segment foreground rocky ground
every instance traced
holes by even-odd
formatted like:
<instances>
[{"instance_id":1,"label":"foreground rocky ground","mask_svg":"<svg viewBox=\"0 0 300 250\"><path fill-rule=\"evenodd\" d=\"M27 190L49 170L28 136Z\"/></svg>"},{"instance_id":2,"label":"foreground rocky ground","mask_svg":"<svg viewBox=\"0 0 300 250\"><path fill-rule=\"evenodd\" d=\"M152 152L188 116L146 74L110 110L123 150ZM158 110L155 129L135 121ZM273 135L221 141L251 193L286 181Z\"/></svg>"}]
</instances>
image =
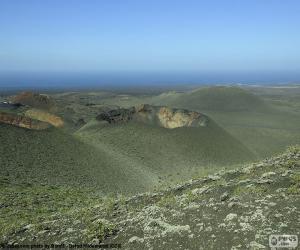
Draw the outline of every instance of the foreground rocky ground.
<instances>
[{"instance_id":1,"label":"foreground rocky ground","mask_svg":"<svg viewBox=\"0 0 300 250\"><path fill-rule=\"evenodd\" d=\"M268 235L273 234L295 234L300 235L300 147L291 147L283 154L257 163L251 164L235 170L223 171L201 178L192 180L188 182L160 192L140 194L130 198L122 196L100 197L92 190L86 190L65 187L33 186L25 182L18 187L12 186L2 178L0 196L0 244L68 244L89 243L94 244L105 243L121 244L123 249L268 249Z\"/></svg>"}]
</instances>

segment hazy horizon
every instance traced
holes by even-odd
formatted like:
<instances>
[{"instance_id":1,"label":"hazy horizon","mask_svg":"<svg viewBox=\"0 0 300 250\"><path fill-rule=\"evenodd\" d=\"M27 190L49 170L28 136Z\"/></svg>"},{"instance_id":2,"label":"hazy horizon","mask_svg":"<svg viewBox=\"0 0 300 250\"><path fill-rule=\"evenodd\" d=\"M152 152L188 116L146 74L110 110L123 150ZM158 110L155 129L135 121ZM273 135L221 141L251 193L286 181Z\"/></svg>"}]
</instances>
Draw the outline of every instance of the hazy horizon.
<instances>
[{"instance_id":1,"label":"hazy horizon","mask_svg":"<svg viewBox=\"0 0 300 250\"><path fill-rule=\"evenodd\" d=\"M148 2L130 1L42 1L32 0L22 1L2 0L0 4L0 86L56 86L60 87L71 84L79 85L128 84L162 84L267 83L279 84L300 82L300 36L298 31L300 24L299 12L300 6L299 1L246 1L240 2L232 0L226 1L154 1Z\"/></svg>"},{"instance_id":2,"label":"hazy horizon","mask_svg":"<svg viewBox=\"0 0 300 250\"><path fill-rule=\"evenodd\" d=\"M86 88L127 87L166 87L186 85L216 85L221 84L225 85L230 84L255 84L259 85L300 84L300 73L294 72L206 72L23 72L4 72L0 73L0 89L44 89L69 89L76 88L81 89Z\"/></svg>"}]
</instances>

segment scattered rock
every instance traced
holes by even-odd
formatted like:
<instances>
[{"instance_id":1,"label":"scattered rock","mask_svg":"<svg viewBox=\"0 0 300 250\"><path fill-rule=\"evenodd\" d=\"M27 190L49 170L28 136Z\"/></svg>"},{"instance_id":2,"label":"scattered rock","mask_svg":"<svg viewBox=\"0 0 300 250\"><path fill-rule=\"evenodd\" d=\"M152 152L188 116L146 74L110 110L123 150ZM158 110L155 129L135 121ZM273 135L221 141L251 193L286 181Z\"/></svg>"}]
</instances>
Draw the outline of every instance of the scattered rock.
<instances>
[{"instance_id":1,"label":"scattered rock","mask_svg":"<svg viewBox=\"0 0 300 250\"><path fill-rule=\"evenodd\" d=\"M237 214L233 213L229 213L231 214L228 214L224 220L224 221L228 222L229 221L236 220L237 218Z\"/></svg>"},{"instance_id":2,"label":"scattered rock","mask_svg":"<svg viewBox=\"0 0 300 250\"><path fill-rule=\"evenodd\" d=\"M221 179L221 177L217 175L208 175L208 178L213 181L216 181Z\"/></svg>"},{"instance_id":3,"label":"scattered rock","mask_svg":"<svg viewBox=\"0 0 300 250\"><path fill-rule=\"evenodd\" d=\"M144 239L142 238L136 237L138 236L134 236L132 237L127 241L130 243L143 243L144 241Z\"/></svg>"},{"instance_id":4,"label":"scattered rock","mask_svg":"<svg viewBox=\"0 0 300 250\"><path fill-rule=\"evenodd\" d=\"M200 195L207 192L209 189L209 187L205 186L203 187L194 189L191 191L193 195Z\"/></svg>"},{"instance_id":5,"label":"scattered rock","mask_svg":"<svg viewBox=\"0 0 300 250\"><path fill-rule=\"evenodd\" d=\"M227 200L229 198L229 194L230 193L226 192L224 193L220 196L220 200L223 201Z\"/></svg>"},{"instance_id":6,"label":"scattered rock","mask_svg":"<svg viewBox=\"0 0 300 250\"><path fill-rule=\"evenodd\" d=\"M258 184L269 184L273 182L273 180L271 179L260 179L255 182Z\"/></svg>"},{"instance_id":7,"label":"scattered rock","mask_svg":"<svg viewBox=\"0 0 300 250\"><path fill-rule=\"evenodd\" d=\"M263 178L267 178L271 176L276 175L276 173L274 172L268 172L264 173L261 177Z\"/></svg>"},{"instance_id":8,"label":"scattered rock","mask_svg":"<svg viewBox=\"0 0 300 250\"><path fill-rule=\"evenodd\" d=\"M266 249L266 247L265 246L261 244L256 242L257 241L252 241L252 243L251 241L249 245L250 249L251 250L255 250Z\"/></svg>"}]
</instances>

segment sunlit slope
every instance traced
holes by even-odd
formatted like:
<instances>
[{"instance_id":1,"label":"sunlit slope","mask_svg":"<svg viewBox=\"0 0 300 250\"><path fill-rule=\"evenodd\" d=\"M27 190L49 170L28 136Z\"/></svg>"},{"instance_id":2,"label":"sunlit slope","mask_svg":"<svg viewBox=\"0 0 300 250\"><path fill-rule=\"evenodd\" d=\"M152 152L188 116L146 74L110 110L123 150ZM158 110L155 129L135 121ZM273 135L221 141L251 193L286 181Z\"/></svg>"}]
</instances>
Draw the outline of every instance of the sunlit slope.
<instances>
[{"instance_id":1,"label":"sunlit slope","mask_svg":"<svg viewBox=\"0 0 300 250\"><path fill-rule=\"evenodd\" d=\"M168 176L175 180L185 176L190 177L195 172L199 173L203 169L212 166L225 166L229 164L240 163L254 159L253 154L241 143L226 132L211 120L209 120L208 125L204 127L195 128L189 127L170 129L134 122L115 124L114 125L101 123L96 121L91 122L79 130L76 135L86 143L91 145L101 151L104 151L113 158L118 159L122 162L120 167L125 168L132 165L143 166L144 171L156 174L160 178L164 178Z\"/></svg>"},{"instance_id":2,"label":"sunlit slope","mask_svg":"<svg viewBox=\"0 0 300 250\"><path fill-rule=\"evenodd\" d=\"M103 151L84 143L73 136L65 133L58 129L53 128L45 131L35 131L14 127L13 126L0 124L0 161L1 163L0 174L6 178L8 183L23 183L34 184L43 183L74 186L85 186L96 187L99 192L125 192L144 191L155 184L155 179L152 173L146 171L140 166L130 166L122 161Z\"/></svg>"}]
</instances>

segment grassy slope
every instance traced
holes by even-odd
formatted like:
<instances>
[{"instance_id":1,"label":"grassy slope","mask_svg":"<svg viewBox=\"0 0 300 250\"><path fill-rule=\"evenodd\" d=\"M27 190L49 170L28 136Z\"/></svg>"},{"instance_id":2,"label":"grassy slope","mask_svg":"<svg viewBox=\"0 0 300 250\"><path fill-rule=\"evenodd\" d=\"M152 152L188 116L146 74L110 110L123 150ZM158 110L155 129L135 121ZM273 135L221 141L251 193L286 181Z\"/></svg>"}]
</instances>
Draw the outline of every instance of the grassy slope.
<instances>
[{"instance_id":1,"label":"grassy slope","mask_svg":"<svg viewBox=\"0 0 300 250\"><path fill-rule=\"evenodd\" d=\"M189 109L217 111L229 112L236 111L268 111L270 108L264 101L255 95L247 91L237 87L225 87L221 86L219 87L207 87L194 90L189 92L183 93L179 93L173 92L162 94L158 96L153 98L152 102L160 104L166 104L170 106L179 107L183 107Z\"/></svg>"},{"instance_id":2,"label":"grassy slope","mask_svg":"<svg viewBox=\"0 0 300 250\"><path fill-rule=\"evenodd\" d=\"M225 114L221 112L210 112L210 115L216 119L216 121L230 133L241 141L259 157L268 157L283 150L287 145L300 143L300 115L293 115L286 112L270 113L272 112L264 113L257 112L257 113L238 112L228 113Z\"/></svg>"},{"instance_id":3,"label":"grassy slope","mask_svg":"<svg viewBox=\"0 0 300 250\"><path fill-rule=\"evenodd\" d=\"M167 93L154 97L150 102L154 104L167 105L174 107L185 108L202 112L210 116L220 125L236 138L242 142L255 154L259 157L263 158L282 151L288 145L300 142L300 114L290 111L286 106L285 109L272 105L273 103L266 100L250 92L250 91L235 87L211 87L209 88L201 88L190 92L182 93Z\"/></svg>"},{"instance_id":4,"label":"grassy slope","mask_svg":"<svg viewBox=\"0 0 300 250\"><path fill-rule=\"evenodd\" d=\"M185 177L191 177L192 173L201 171L201 169L213 166L226 165L248 161L254 158L250 151L239 142L210 120L208 126L209 127L193 128L168 129L130 122L131 123L116 125L101 125L95 121L79 130L77 134L83 141L105 152L113 158L119 159L123 166L127 168L134 167L141 168L147 172L152 173L161 179L165 179L167 175L174 180Z\"/></svg>"},{"instance_id":5,"label":"grassy slope","mask_svg":"<svg viewBox=\"0 0 300 250\"><path fill-rule=\"evenodd\" d=\"M124 192L140 190L145 190L152 185L151 175L144 174L129 168L120 168L120 164L104 152L98 150L78 140L73 136L55 128L45 131L33 131L0 124L0 139L1 143L0 152L0 163L1 161L0 175L6 177L10 183L43 183L63 185L97 187L97 191L111 192L124 191Z\"/></svg>"},{"instance_id":6,"label":"grassy slope","mask_svg":"<svg viewBox=\"0 0 300 250\"><path fill-rule=\"evenodd\" d=\"M186 179L196 173L198 174L205 167L220 165L226 165L252 160L253 156L244 146L211 121L207 128L195 128L171 130L132 123L115 126L103 126L96 123L93 127L93 122L89 123L75 135L69 134L60 129L53 128L45 131L33 131L0 124L0 140L2 145L0 149L0 157L1 165L0 174L13 183L34 183L73 186L91 187L104 192L133 192L150 190L159 184Z\"/></svg>"}]
</instances>

